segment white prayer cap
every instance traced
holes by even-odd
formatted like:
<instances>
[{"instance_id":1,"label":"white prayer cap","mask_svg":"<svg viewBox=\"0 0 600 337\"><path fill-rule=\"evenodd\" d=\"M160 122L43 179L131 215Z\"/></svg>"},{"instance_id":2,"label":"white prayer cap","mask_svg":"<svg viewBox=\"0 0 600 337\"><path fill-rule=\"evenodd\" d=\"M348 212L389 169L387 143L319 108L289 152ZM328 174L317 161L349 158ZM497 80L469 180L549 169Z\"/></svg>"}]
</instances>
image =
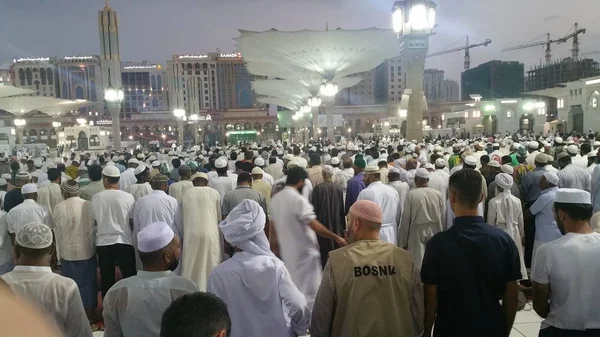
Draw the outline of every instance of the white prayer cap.
<instances>
[{"instance_id":1,"label":"white prayer cap","mask_svg":"<svg viewBox=\"0 0 600 337\"><path fill-rule=\"evenodd\" d=\"M591 204L591 196L589 192L582 190L578 189L566 188L560 188L557 192L554 201L556 203L581 204Z\"/></svg>"},{"instance_id":2,"label":"white prayer cap","mask_svg":"<svg viewBox=\"0 0 600 337\"><path fill-rule=\"evenodd\" d=\"M539 143L536 141L531 141L530 143L529 141L528 147L532 149L537 149L539 147Z\"/></svg>"},{"instance_id":3,"label":"white prayer cap","mask_svg":"<svg viewBox=\"0 0 600 337\"><path fill-rule=\"evenodd\" d=\"M387 156L383 157L380 157L377 161L377 163L381 163L382 162L387 163Z\"/></svg>"},{"instance_id":4,"label":"white prayer cap","mask_svg":"<svg viewBox=\"0 0 600 337\"><path fill-rule=\"evenodd\" d=\"M394 167L393 167L389 169L389 173L395 173L399 174L400 172L400 170L398 168Z\"/></svg>"},{"instance_id":5,"label":"white prayer cap","mask_svg":"<svg viewBox=\"0 0 600 337\"><path fill-rule=\"evenodd\" d=\"M220 157L215 160L215 167L220 169L225 168L228 166L228 162L226 158L224 157Z\"/></svg>"},{"instance_id":6,"label":"white prayer cap","mask_svg":"<svg viewBox=\"0 0 600 337\"><path fill-rule=\"evenodd\" d=\"M109 161L111 162L106 163L106 166L115 166L115 162Z\"/></svg>"},{"instance_id":7,"label":"white prayer cap","mask_svg":"<svg viewBox=\"0 0 600 337\"><path fill-rule=\"evenodd\" d=\"M435 169L433 164L429 163L426 163L424 166L425 169Z\"/></svg>"},{"instance_id":8,"label":"white prayer cap","mask_svg":"<svg viewBox=\"0 0 600 337\"><path fill-rule=\"evenodd\" d=\"M136 164L140 162L136 159L134 158L133 158L132 158L128 160L128 164L134 163Z\"/></svg>"},{"instance_id":9,"label":"white prayer cap","mask_svg":"<svg viewBox=\"0 0 600 337\"><path fill-rule=\"evenodd\" d=\"M332 160L330 161L332 165L339 165L340 163L340 159L338 157L334 157L330 159Z\"/></svg>"},{"instance_id":10,"label":"white prayer cap","mask_svg":"<svg viewBox=\"0 0 600 337\"><path fill-rule=\"evenodd\" d=\"M542 175L546 178L546 180L556 186L558 186L559 180L559 178L556 173L552 172L547 172Z\"/></svg>"},{"instance_id":11,"label":"white prayer cap","mask_svg":"<svg viewBox=\"0 0 600 337\"><path fill-rule=\"evenodd\" d=\"M37 168L41 168L43 163L42 162L41 158L36 158L34 161L34 166Z\"/></svg>"},{"instance_id":12,"label":"white prayer cap","mask_svg":"<svg viewBox=\"0 0 600 337\"><path fill-rule=\"evenodd\" d=\"M499 147L500 146L499 143L493 143L492 146L495 147Z\"/></svg>"},{"instance_id":13,"label":"white prayer cap","mask_svg":"<svg viewBox=\"0 0 600 337\"><path fill-rule=\"evenodd\" d=\"M30 183L23 185L21 189L21 193L24 194L36 193L37 192L37 188L36 184Z\"/></svg>"},{"instance_id":14,"label":"white prayer cap","mask_svg":"<svg viewBox=\"0 0 600 337\"><path fill-rule=\"evenodd\" d=\"M113 162L118 162L119 160L118 156L113 156L111 160Z\"/></svg>"},{"instance_id":15,"label":"white prayer cap","mask_svg":"<svg viewBox=\"0 0 600 337\"><path fill-rule=\"evenodd\" d=\"M144 157L145 156L141 153L138 153L136 157L139 159L143 159Z\"/></svg>"},{"instance_id":16,"label":"white prayer cap","mask_svg":"<svg viewBox=\"0 0 600 337\"><path fill-rule=\"evenodd\" d=\"M300 167L299 163L297 162L299 161L294 160L290 160L287 164L287 168L289 169L295 167Z\"/></svg>"},{"instance_id":17,"label":"white prayer cap","mask_svg":"<svg viewBox=\"0 0 600 337\"><path fill-rule=\"evenodd\" d=\"M548 155L547 155L543 153L540 153L535 156L535 162L538 162L543 164L547 164L548 160Z\"/></svg>"},{"instance_id":18,"label":"white prayer cap","mask_svg":"<svg viewBox=\"0 0 600 337\"><path fill-rule=\"evenodd\" d=\"M51 246L53 241L53 237L52 230L46 225L42 223L36 222L24 225L16 234L15 239L17 244L22 247L32 249L42 249L47 248Z\"/></svg>"},{"instance_id":19,"label":"white prayer cap","mask_svg":"<svg viewBox=\"0 0 600 337\"><path fill-rule=\"evenodd\" d=\"M173 156L174 155L174 151L169 151L168 154L169 156Z\"/></svg>"},{"instance_id":20,"label":"white prayer cap","mask_svg":"<svg viewBox=\"0 0 600 337\"><path fill-rule=\"evenodd\" d=\"M567 146L567 152L570 154L576 155L579 151L578 147L575 145L571 145Z\"/></svg>"},{"instance_id":21,"label":"white prayer cap","mask_svg":"<svg viewBox=\"0 0 600 337\"><path fill-rule=\"evenodd\" d=\"M600 141L594 141L593 144L593 146L600 146Z\"/></svg>"},{"instance_id":22,"label":"white prayer cap","mask_svg":"<svg viewBox=\"0 0 600 337\"><path fill-rule=\"evenodd\" d=\"M499 168L501 166L499 162L495 160L490 160L490 162L488 164L489 167Z\"/></svg>"},{"instance_id":23,"label":"white prayer cap","mask_svg":"<svg viewBox=\"0 0 600 337\"><path fill-rule=\"evenodd\" d=\"M438 167L442 168L446 166L446 163L444 159L442 158L437 158L435 162L435 166Z\"/></svg>"},{"instance_id":24,"label":"white prayer cap","mask_svg":"<svg viewBox=\"0 0 600 337\"><path fill-rule=\"evenodd\" d=\"M263 174L264 172L261 168L257 166L252 169L251 174Z\"/></svg>"},{"instance_id":25,"label":"white prayer cap","mask_svg":"<svg viewBox=\"0 0 600 337\"><path fill-rule=\"evenodd\" d=\"M7 180L3 178L0 178L0 186L4 186L7 185Z\"/></svg>"},{"instance_id":26,"label":"white prayer cap","mask_svg":"<svg viewBox=\"0 0 600 337\"><path fill-rule=\"evenodd\" d=\"M169 245L172 241L175 235L172 229L167 223L163 222L156 222L151 224L144 227L137 235L138 250L144 253L148 253L158 251L164 248Z\"/></svg>"},{"instance_id":27,"label":"white prayer cap","mask_svg":"<svg viewBox=\"0 0 600 337\"><path fill-rule=\"evenodd\" d=\"M520 148L521 145L520 144L515 142L515 143L512 144L512 148L516 150Z\"/></svg>"},{"instance_id":28,"label":"white prayer cap","mask_svg":"<svg viewBox=\"0 0 600 337\"><path fill-rule=\"evenodd\" d=\"M566 157L570 157L568 153L563 151L561 152L556 156L557 158L557 160L561 160L561 159Z\"/></svg>"},{"instance_id":29,"label":"white prayer cap","mask_svg":"<svg viewBox=\"0 0 600 337\"><path fill-rule=\"evenodd\" d=\"M327 173L328 174L333 175L334 173L335 172L333 167L329 165L324 165L323 167L323 171Z\"/></svg>"},{"instance_id":30,"label":"white prayer cap","mask_svg":"<svg viewBox=\"0 0 600 337\"><path fill-rule=\"evenodd\" d=\"M261 157L259 157L254 160L254 164L257 166L263 167L265 164L265 160Z\"/></svg>"},{"instance_id":31,"label":"white prayer cap","mask_svg":"<svg viewBox=\"0 0 600 337\"><path fill-rule=\"evenodd\" d=\"M501 171L504 173L511 175L514 173L514 169L511 165L507 164L505 164L501 166Z\"/></svg>"},{"instance_id":32,"label":"white prayer cap","mask_svg":"<svg viewBox=\"0 0 600 337\"><path fill-rule=\"evenodd\" d=\"M39 178L39 173L37 171L33 171L35 172L30 173L31 177L34 177Z\"/></svg>"},{"instance_id":33,"label":"white prayer cap","mask_svg":"<svg viewBox=\"0 0 600 337\"><path fill-rule=\"evenodd\" d=\"M54 162L56 165L64 163L63 162L61 158L56 158L55 157Z\"/></svg>"},{"instance_id":34,"label":"white prayer cap","mask_svg":"<svg viewBox=\"0 0 600 337\"><path fill-rule=\"evenodd\" d=\"M588 158L593 157L597 157L597 151L592 151L587 154Z\"/></svg>"},{"instance_id":35,"label":"white prayer cap","mask_svg":"<svg viewBox=\"0 0 600 337\"><path fill-rule=\"evenodd\" d=\"M160 165L160 161L156 160L152 162L151 165L153 167L159 167Z\"/></svg>"},{"instance_id":36,"label":"white prayer cap","mask_svg":"<svg viewBox=\"0 0 600 337\"><path fill-rule=\"evenodd\" d=\"M380 171L379 167L375 165L367 165L364 172L366 173L364 174L371 173L379 173Z\"/></svg>"},{"instance_id":37,"label":"white prayer cap","mask_svg":"<svg viewBox=\"0 0 600 337\"><path fill-rule=\"evenodd\" d=\"M11 178L11 174L9 173L4 173L6 174L2 174L0 177L4 179L10 180Z\"/></svg>"},{"instance_id":38,"label":"white prayer cap","mask_svg":"<svg viewBox=\"0 0 600 337\"><path fill-rule=\"evenodd\" d=\"M151 162L152 162L156 160L156 157L153 155L152 155L147 159Z\"/></svg>"},{"instance_id":39,"label":"white prayer cap","mask_svg":"<svg viewBox=\"0 0 600 337\"><path fill-rule=\"evenodd\" d=\"M464 157L464 163L471 166L476 166L477 164L477 159L473 156L469 156L471 155Z\"/></svg>"},{"instance_id":40,"label":"white prayer cap","mask_svg":"<svg viewBox=\"0 0 600 337\"><path fill-rule=\"evenodd\" d=\"M102 173L104 176L116 178L116 177L120 177L120 173L119 169L114 166L109 166L107 165L102 171Z\"/></svg>"},{"instance_id":41,"label":"white prayer cap","mask_svg":"<svg viewBox=\"0 0 600 337\"><path fill-rule=\"evenodd\" d=\"M425 179L429 179L429 171L426 170L428 169L423 168L419 168L418 170L417 168L415 175L421 178Z\"/></svg>"},{"instance_id":42,"label":"white prayer cap","mask_svg":"<svg viewBox=\"0 0 600 337\"><path fill-rule=\"evenodd\" d=\"M290 161L294 160L294 155L289 153L285 155L284 158L285 160Z\"/></svg>"},{"instance_id":43,"label":"white prayer cap","mask_svg":"<svg viewBox=\"0 0 600 337\"><path fill-rule=\"evenodd\" d=\"M266 218L264 211L256 201L248 199L244 199L241 203L234 207L226 218L218 225L225 239L228 243L245 251L258 255L263 255L274 256L270 250L268 241L264 233L264 229Z\"/></svg>"},{"instance_id":44,"label":"white prayer cap","mask_svg":"<svg viewBox=\"0 0 600 337\"><path fill-rule=\"evenodd\" d=\"M208 180L208 178L207 174L202 172L197 172L199 173L194 174L191 178L192 181L196 179L197 178L203 178L207 180Z\"/></svg>"},{"instance_id":45,"label":"white prayer cap","mask_svg":"<svg viewBox=\"0 0 600 337\"><path fill-rule=\"evenodd\" d=\"M511 175L504 173L499 173L495 178L496 185L501 188L506 190L511 188L513 184L513 178Z\"/></svg>"},{"instance_id":46,"label":"white prayer cap","mask_svg":"<svg viewBox=\"0 0 600 337\"><path fill-rule=\"evenodd\" d=\"M123 155L121 155L117 158L120 160L125 160L125 156Z\"/></svg>"},{"instance_id":47,"label":"white prayer cap","mask_svg":"<svg viewBox=\"0 0 600 337\"><path fill-rule=\"evenodd\" d=\"M134 170L134 175L137 175L143 173L146 169L146 165L142 164L144 163L139 163L139 164Z\"/></svg>"}]
</instances>

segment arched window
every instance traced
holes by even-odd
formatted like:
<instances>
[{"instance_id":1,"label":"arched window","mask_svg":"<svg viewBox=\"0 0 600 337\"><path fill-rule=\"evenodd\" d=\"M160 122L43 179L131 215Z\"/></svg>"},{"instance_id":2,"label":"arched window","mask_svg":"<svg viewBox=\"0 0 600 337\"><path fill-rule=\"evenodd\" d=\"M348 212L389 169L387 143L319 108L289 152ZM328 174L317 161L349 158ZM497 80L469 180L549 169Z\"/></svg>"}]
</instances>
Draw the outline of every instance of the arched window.
<instances>
[{"instance_id":1,"label":"arched window","mask_svg":"<svg viewBox=\"0 0 600 337\"><path fill-rule=\"evenodd\" d=\"M91 98L90 100L95 102L96 100L97 102L97 97L95 83L96 82L92 81L91 80L90 85Z\"/></svg>"},{"instance_id":2,"label":"arched window","mask_svg":"<svg viewBox=\"0 0 600 337\"><path fill-rule=\"evenodd\" d=\"M143 126L142 131L146 133L149 133L150 131L150 127L146 125L147 126Z\"/></svg>"},{"instance_id":3,"label":"arched window","mask_svg":"<svg viewBox=\"0 0 600 337\"><path fill-rule=\"evenodd\" d=\"M597 109L599 108L600 93L597 91L595 91L591 94L590 99L590 103L589 103L592 108Z\"/></svg>"},{"instance_id":4,"label":"arched window","mask_svg":"<svg viewBox=\"0 0 600 337\"><path fill-rule=\"evenodd\" d=\"M132 129L132 130L134 133L138 133L139 135L140 131L140 128L138 126L134 126Z\"/></svg>"},{"instance_id":5,"label":"arched window","mask_svg":"<svg viewBox=\"0 0 600 337\"><path fill-rule=\"evenodd\" d=\"M200 64L199 63L195 63L194 68L199 69L200 68Z\"/></svg>"},{"instance_id":6,"label":"arched window","mask_svg":"<svg viewBox=\"0 0 600 337\"><path fill-rule=\"evenodd\" d=\"M240 130L241 129L241 125L240 127L239 123L237 123L234 125L234 129L236 130Z\"/></svg>"},{"instance_id":7,"label":"arched window","mask_svg":"<svg viewBox=\"0 0 600 337\"><path fill-rule=\"evenodd\" d=\"M30 68L28 68L27 67L26 72L27 85L30 86L32 85L32 72Z\"/></svg>"},{"instance_id":8,"label":"arched window","mask_svg":"<svg viewBox=\"0 0 600 337\"><path fill-rule=\"evenodd\" d=\"M49 85L53 85L53 73L51 68L47 68L46 72L47 74L48 83Z\"/></svg>"},{"instance_id":9,"label":"arched window","mask_svg":"<svg viewBox=\"0 0 600 337\"><path fill-rule=\"evenodd\" d=\"M192 69L193 68L192 63L188 63L187 66L188 69Z\"/></svg>"},{"instance_id":10,"label":"arched window","mask_svg":"<svg viewBox=\"0 0 600 337\"><path fill-rule=\"evenodd\" d=\"M250 130L251 128L251 124L249 123L245 123L244 126L244 130Z\"/></svg>"},{"instance_id":11,"label":"arched window","mask_svg":"<svg viewBox=\"0 0 600 337\"><path fill-rule=\"evenodd\" d=\"M21 68L21 69L18 70L19 78L20 85L25 85L26 82L25 77L25 70Z\"/></svg>"},{"instance_id":12,"label":"arched window","mask_svg":"<svg viewBox=\"0 0 600 337\"><path fill-rule=\"evenodd\" d=\"M96 135L92 135L89 140L89 145L95 147L100 146L100 140L98 136Z\"/></svg>"},{"instance_id":13,"label":"arched window","mask_svg":"<svg viewBox=\"0 0 600 337\"><path fill-rule=\"evenodd\" d=\"M39 133L41 137L42 136L48 135L48 131L44 129L41 129Z\"/></svg>"},{"instance_id":14,"label":"arched window","mask_svg":"<svg viewBox=\"0 0 600 337\"><path fill-rule=\"evenodd\" d=\"M162 90L162 79L161 75L157 75L157 88Z\"/></svg>"},{"instance_id":15,"label":"arched window","mask_svg":"<svg viewBox=\"0 0 600 337\"><path fill-rule=\"evenodd\" d=\"M84 99L85 97L83 88L81 86L77 86L75 89L75 98L78 99Z\"/></svg>"},{"instance_id":16,"label":"arched window","mask_svg":"<svg viewBox=\"0 0 600 337\"><path fill-rule=\"evenodd\" d=\"M203 63L202 68L207 69L208 67L207 63Z\"/></svg>"},{"instance_id":17,"label":"arched window","mask_svg":"<svg viewBox=\"0 0 600 337\"><path fill-rule=\"evenodd\" d=\"M267 122L266 124L265 122L264 128L267 129L275 129L275 124L271 122Z\"/></svg>"},{"instance_id":18,"label":"arched window","mask_svg":"<svg viewBox=\"0 0 600 337\"><path fill-rule=\"evenodd\" d=\"M38 90L39 92L40 86L40 81L35 81L35 84L34 82L36 89L37 90ZM39 93L38 91L38 96L39 94Z\"/></svg>"},{"instance_id":19,"label":"arched window","mask_svg":"<svg viewBox=\"0 0 600 337\"><path fill-rule=\"evenodd\" d=\"M46 72L45 68L41 68L40 71L41 84L44 85L46 85Z\"/></svg>"},{"instance_id":20,"label":"arched window","mask_svg":"<svg viewBox=\"0 0 600 337\"><path fill-rule=\"evenodd\" d=\"M254 128L256 131L260 131L261 129L261 124L257 122L255 123L254 124Z\"/></svg>"}]
</instances>

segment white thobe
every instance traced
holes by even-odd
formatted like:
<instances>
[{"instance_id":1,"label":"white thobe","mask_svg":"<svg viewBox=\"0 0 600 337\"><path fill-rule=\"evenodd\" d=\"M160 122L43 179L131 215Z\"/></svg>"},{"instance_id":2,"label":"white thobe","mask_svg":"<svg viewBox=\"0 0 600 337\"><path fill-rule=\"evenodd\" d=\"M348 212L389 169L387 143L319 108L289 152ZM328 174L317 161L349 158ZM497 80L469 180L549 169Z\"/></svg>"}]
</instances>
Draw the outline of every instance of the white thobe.
<instances>
[{"instance_id":1,"label":"white thobe","mask_svg":"<svg viewBox=\"0 0 600 337\"><path fill-rule=\"evenodd\" d=\"M135 168L128 168L122 173L121 173L119 181L119 186L120 190L125 191L127 187L137 182L137 180L134 173Z\"/></svg>"},{"instance_id":2,"label":"white thobe","mask_svg":"<svg viewBox=\"0 0 600 337\"><path fill-rule=\"evenodd\" d=\"M22 203L11 209L6 216L8 232L12 234L18 232L21 228L27 224L35 222L40 222L45 224L52 228L51 216L47 207L38 204L32 199L25 199Z\"/></svg>"},{"instance_id":3,"label":"white thobe","mask_svg":"<svg viewBox=\"0 0 600 337\"><path fill-rule=\"evenodd\" d=\"M380 181L385 185L389 184L388 183L388 175L389 171L388 168L384 167L382 169L381 167L379 171L380 173Z\"/></svg>"},{"instance_id":4,"label":"white thobe","mask_svg":"<svg viewBox=\"0 0 600 337\"><path fill-rule=\"evenodd\" d=\"M187 190L183 197L181 207L184 236L181 263L181 275L195 282L201 291L206 291L208 277L213 268L221 262L222 258L223 245L220 232L218 225L222 218L219 192L209 187L194 187Z\"/></svg>"},{"instance_id":5,"label":"white thobe","mask_svg":"<svg viewBox=\"0 0 600 337\"><path fill-rule=\"evenodd\" d=\"M287 185L283 190L275 194L271 202L271 213L275 228L282 258L291 275L292 279L302 294L306 297L307 303L311 311L320 285L322 274L321 257L316 235L308 224L316 218L313 207L297 190Z\"/></svg>"},{"instance_id":6,"label":"white thobe","mask_svg":"<svg viewBox=\"0 0 600 337\"><path fill-rule=\"evenodd\" d=\"M264 170L264 172L269 174L274 178L272 179L277 180L279 179L283 176L283 172L281 166L276 163L275 164L271 164L267 166Z\"/></svg>"},{"instance_id":7,"label":"white thobe","mask_svg":"<svg viewBox=\"0 0 600 337\"><path fill-rule=\"evenodd\" d=\"M393 244L397 244L397 224L399 223L401 214L398 208L399 200L398 193L392 187L385 185L380 181L376 181L371 183L359 193L357 200L367 200L372 201L378 204L382 211L382 222L380 230L380 239Z\"/></svg>"},{"instance_id":8,"label":"white thobe","mask_svg":"<svg viewBox=\"0 0 600 337\"><path fill-rule=\"evenodd\" d=\"M594 170L594 169L597 165L596 163L592 163L591 165L586 168L589 173L592 174Z\"/></svg>"},{"instance_id":9,"label":"white thobe","mask_svg":"<svg viewBox=\"0 0 600 337\"><path fill-rule=\"evenodd\" d=\"M312 194L313 188L312 184L309 179L305 179L304 184L305 182L302 192L302 196L304 196L307 200L311 201L312 199ZM285 174L282 178L276 181L276 184L281 183L286 184L287 177Z\"/></svg>"},{"instance_id":10,"label":"white thobe","mask_svg":"<svg viewBox=\"0 0 600 337\"><path fill-rule=\"evenodd\" d=\"M35 172L38 178L38 185L42 186L47 180L48 182L48 177L47 173L43 172L41 169L37 168L34 172Z\"/></svg>"},{"instance_id":11,"label":"white thobe","mask_svg":"<svg viewBox=\"0 0 600 337\"><path fill-rule=\"evenodd\" d=\"M574 164L569 164L564 168L560 170L557 174L559 178L559 188L572 188L579 189L591 192L591 176L587 170Z\"/></svg>"},{"instance_id":12,"label":"white thobe","mask_svg":"<svg viewBox=\"0 0 600 337\"><path fill-rule=\"evenodd\" d=\"M61 253L61 258L70 261L80 261L87 260L96 254L96 247L95 243L96 233L96 226L91 215L90 202L78 197L70 197L56 206L52 215L57 248Z\"/></svg>"},{"instance_id":13,"label":"white thobe","mask_svg":"<svg viewBox=\"0 0 600 337\"><path fill-rule=\"evenodd\" d=\"M398 209L400 216L401 217L406 197L410 189L410 187L407 183L400 181L393 181L395 182L391 182L387 185L395 189L398 194L399 198Z\"/></svg>"},{"instance_id":14,"label":"white thobe","mask_svg":"<svg viewBox=\"0 0 600 337\"><path fill-rule=\"evenodd\" d=\"M66 337L92 337L92 333L77 285L72 279L53 273L51 267L35 266L16 266L13 271L0 276L9 285L13 292L29 300L38 305L48 316L59 330L63 332ZM26 320L22 324L27 324Z\"/></svg>"},{"instance_id":15,"label":"white thobe","mask_svg":"<svg viewBox=\"0 0 600 337\"><path fill-rule=\"evenodd\" d=\"M293 282L290 275L283 262L274 256L258 255L243 251L236 253L233 257L214 268L209 278L207 291L216 295L226 303L232 323L231 332L231 337L287 336L292 337L305 335L310 323L310 313L304 297Z\"/></svg>"},{"instance_id":16,"label":"white thobe","mask_svg":"<svg viewBox=\"0 0 600 337\"><path fill-rule=\"evenodd\" d=\"M134 204L133 211L133 233L135 238L140 230L153 223L158 222L166 222L180 238L183 238L183 228L177 227L176 220L179 215L180 209L176 199L168 195L163 190L153 190L150 194L141 198Z\"/></svg>"},{"instance_id":17,"label":"white thobe","mask_svg":"<svg viewBox=\"0 0 600 337\"><path fill-rule=\"evenodd\" d=\"M0 275L7 271L6 268L10 268L12 265L12 257L13 247L8 232L8 226L6 221L6 217L7 213L3 211L0 211Z\"/></svg>"},{"instance_id":18,"label":"white thobe","mask_svg":"<svg viewBox=\"0 0 600 337\"><path fill-rule=\"evenodd\" d=\"M440 192L446 201L448 197L449 175L441 169L437 169L437 170L429 174L429 179L428 186Z\"/></svg>"},{"instance_id":19,"label":"white thobe","mask_svg":"<svg viewBox=\"0 0 600 337\"><path fill-rule=\"evenodd\" d=\"M169 186L169 195L177 200L178 203L181 204L183 195L184 195L187 190L194 187L193 183L189 180L181 180L181 181L174 183Z\"/></svg>"},{"instance_id":20,"label":"white thobe","mask_svg":"<svg viewBox=\"0 0 600 337\"><path fill-rule=\"evenodd\" d=\"M545 169L550 172L556 173L560 170L557 169L552 165L549 164L545 166Z\"/></svg>"},{"instance_id":21,"label":"white thobe","mask_svg":"<svg viewBox=\"0 0 600 337\"><path fill-rule=\"evenodd\" d=\"M235 189L237 185L237 177L227 176L228 177L222 176L209 179L208 186L209 187L215 190L219 193L221 200L225 195L226 193Z\"/></svg>"},{"instance_id":22,"label":"white thobe","mask_svg":"<svg viewBox=\"0 0 600 337\"><path fill-rule=\"evenodd\" d=\"M535 166L535 158L540 152L536 150L532 152L527 155L526 160L527 164Z\"/></svg>"},{"instance_id":23,"label":"white thobe","mask_svg":"<svg viewBox=\"0 0 600 337\"><path fill-rule=\"evenodd\" d=\"M268 173L263 171L263 175L262 180L266 183L268 183L272 188L275 184L275 179Z\"/></svg>"},{"instance_id":24,"label":"white thobe","mask_svg":"<svg viewBox=\"0 0 600 337\"><path fill-rule=\"evenodd\" d=\"M347 187L347 183L353 176L354 178L354 170L351 168L345 168L345 169L338 172L335 176L335 180L343 190L345 194Z\"/></svg>"},{"instance_id":25,"label":"white thobe","mask_svg":"<svg viewBox=\"0 0 600 337\"><path fill-rule=\"evenodd\" d=\"M124 191L132 195L136 201L152 192L152 188L148 182L140 184L136 183L128 186Z\"/></svg>"},{"instance_id":26,"label":"white thobe","mask_svg":"<svg viewBox=\"0 0 600 337\"><path fill-rule=\"evenodd\" d=\"M445 202L441 193L433 188L427 187L422 187L411 190L408 194L406 199L401 221L399 228L399 246L404 247L413 254L413 261L420 269L425 252L426 244L431 237L439 232L443 231L445 223L444 214Z\"/></svg>"},{"instance_id":27,"label":"white thobe","mask_svg":"<svg viewBox=\"0 0 600 337\"><path fill-rule=\"evenodd\" d=\"M593 207L593 212L595 213L599 211L600 211L600 165L597 165L591 175L591 195Z\"/></svg>"},{"instance_id":28,"label":"white thobe","mask_svg":"<svg viewBox=\"0 0 600 337\"><path fill-rule=\"evenodd\" d=\"M588 161L587 157L589 157L586 155L582 156L578 154L574 157L572 157L572 163L575 165L585 169L586 168L587 168Z\"/></svg>"},{"instance_id":29,"label":"white thobe","mask_svg":"<svg viewBox=\"0 0 600 337\"><path fill-rule=\"evenodd\" d=\"M49 211L51 216L54 209L60 202L64 201L60 185L55 183L52 183L48 185L38 189L37 203L46 207Z\"/></svg>"},{"instance_id":30,"label":"white thobe","mask_svg":"<svg viewBox=\"0 0 600 337\"><path fill-rule=\"evenodd\" d=\"M500 228L506 232L514 241L518 249L521 268L522 279L528 279L527 271L524 260L524 255L522 243L522 238L524 231L524 224L521 200L512 195L508 195L509 200L506 201L510 203L510 209L503 202L505 196L504 192L499 194L488 202L487 223Z\"/></svg>"},{"instance_id":31,"label":"white thobe","mask_svg":"<svg viewBox=\"0 0 600 337\"><path fill-rule=\"evenodd\" d=\"M198 287L190 280L177 276L170 271L159 271L155 272L139 271L137 275L119 281L110 288L103 301L103 314L105 326L104 337L139 336L159 336L160 332L162 314L173 301L184 295L198 292Z\"/></svg>"}]
</instances>

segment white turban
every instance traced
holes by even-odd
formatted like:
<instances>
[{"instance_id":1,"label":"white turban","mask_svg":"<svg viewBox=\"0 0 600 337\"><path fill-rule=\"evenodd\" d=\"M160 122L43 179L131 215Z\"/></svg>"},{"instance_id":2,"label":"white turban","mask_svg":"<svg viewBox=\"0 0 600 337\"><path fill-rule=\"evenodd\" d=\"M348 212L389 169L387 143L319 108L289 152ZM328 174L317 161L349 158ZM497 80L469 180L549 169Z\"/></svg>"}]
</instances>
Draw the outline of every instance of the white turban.
<instances>
[{"instance_id":1,"label":"white turban","mask_svg":"<svg viewBox=\"0 0 600 337\"><path fill-rule=\"evenodd\" d=\"M245 199L232 210L225 219L218 225L227 241L233 246L238 247L243 250L258 255L276 256L271 252L269 243L264 232L266 217L264 212L260 205L255 200Z\"/></svg>"},{"instance_id":2,"label":"white turban","mask_svg":"<svg viewBox=\"0 0 600 337\"><path fill-rule=\"evenodd\" d=\"M503 189L503 191L500 195L502 200L502 209L505 213L506 224L510 226L517 223L513 217L514 213L513 204L510 199L511 193L511 189L513 185L513 179L511 175L505 173L501 173L495 176L495 181L497 186Z\"/></svg>"}]
</instances>

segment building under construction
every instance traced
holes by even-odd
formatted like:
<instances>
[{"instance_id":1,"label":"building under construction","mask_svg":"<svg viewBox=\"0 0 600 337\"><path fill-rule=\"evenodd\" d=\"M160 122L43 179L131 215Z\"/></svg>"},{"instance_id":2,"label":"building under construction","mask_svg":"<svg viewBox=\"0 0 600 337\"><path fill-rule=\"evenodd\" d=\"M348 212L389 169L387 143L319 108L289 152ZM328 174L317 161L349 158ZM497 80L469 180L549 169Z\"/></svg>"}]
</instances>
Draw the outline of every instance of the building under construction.
<instances>
[{"instance_id":1,"label":"building under construction","mask_svg":"<svg viewBox=\"0 0 600 337\"><path fill-rule=\"evenodd\" d=\"M525 83L526 91L533 91L556 87L560 83L564 83L578 80L582 78L591 77L600 75L600 67L599 63L591 59L584 59L576 60L570 57L558 62L551 63L537 67L528 71Z\"/></svg>"}]
</instances>

